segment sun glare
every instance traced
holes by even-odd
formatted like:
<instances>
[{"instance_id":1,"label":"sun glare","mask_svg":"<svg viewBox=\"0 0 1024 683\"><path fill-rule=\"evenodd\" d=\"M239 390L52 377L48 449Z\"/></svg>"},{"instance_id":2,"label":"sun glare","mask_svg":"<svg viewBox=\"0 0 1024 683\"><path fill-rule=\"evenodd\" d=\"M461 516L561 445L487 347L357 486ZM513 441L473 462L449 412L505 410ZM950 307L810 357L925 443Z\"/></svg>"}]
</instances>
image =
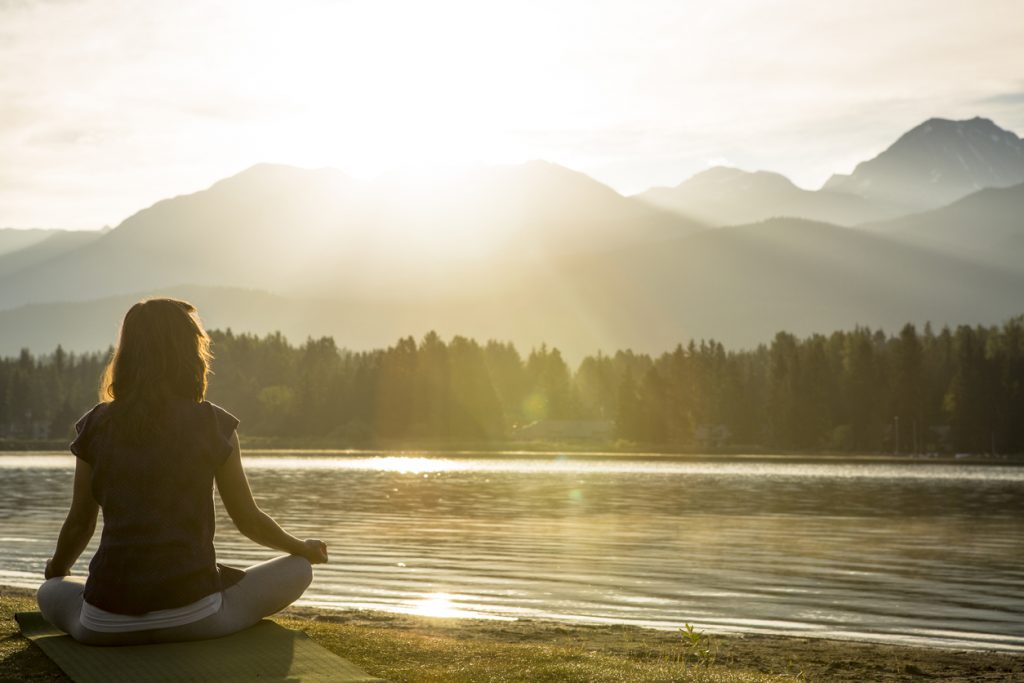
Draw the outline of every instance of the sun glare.
<instances>
[{"instance_id":1,"label":"sun glare","mask_svg":"<svg viewBox=\"0 0 1024 683\"><path fill-rule=\"evenodd\" d=\"M376 457L368 460L369 469L388 472L394 472L402 474L420 474L450 471L463 468L453 460L436 459L423 457L396 456L394 457Z\"/></svg>"},{"instance_id":2,"label":"sun glare","mask_svg":"<svg viewBox=\"0 0 1024 683\"><path fill-rule=\"evenodd\" d=\"M402 474L426 474L464 470L473 465L449 459L412 456L334 457L317 456L311 457L260 455L254 457L250 455L245 458L246 467L252 469L299 470L329 470L346 469L370 471L392 472ZM4 461L0 459L0 467Z\"/></svg>"},{"instance_id":3,"label":"sun glare","mask_svg":"<svg viewBox=\"0 0 1024 683\"><path fill-rule=\"evenodd\" d=\"M262 99L280 102L282 111L271 112L272 129L259 125L265 135L260 146L273 149L279 157L303 166L335 166L366 180L397 168L422 177L433 167L462 166L499 159L517 161L515 148L504 139L509 130L535 119L542 101L508 97L508 89L529 72L531 87L547 93L554 87L552 68L541 68L529 54L495 45L484 29L491 24L524 21L517 13L485 12L469 4L459 10L462 21L438 21L435 8L406 6L400 19L373 3L361 6L318 7L315 21L298 16L276 17L263 15L242 53L254 58L246 68L250 86ZM266 50L266 36L273 36L274 50ZM545 85L544 72L552 82Z\"/></svg>"},{"instance_id":4,"label":"sun glare","mask_svg":"<svg viewBox=\"0 0 1024 683\"><path fill-rule=\"evenodd\" d=\"M453 605L450 595L445 593L434 593L419 601L413 608L413 613L425 616L445 618L453 618L459 616L464 613Z\"/></svg>"},{"instance_id":5,"label":"sun glare","mask_svg":"<svg viewBox=\"0 0 1024 683\"><path fill-rule=\"evenodd\" d=\"M501 616L468 610L458 607L454 597L447 593L438 592L429 594L412 604L411 608L402 611L413 615L437 618L463 618L482 619L502 621L515 621L516 617Z\"/></svg>"}]
</instances>

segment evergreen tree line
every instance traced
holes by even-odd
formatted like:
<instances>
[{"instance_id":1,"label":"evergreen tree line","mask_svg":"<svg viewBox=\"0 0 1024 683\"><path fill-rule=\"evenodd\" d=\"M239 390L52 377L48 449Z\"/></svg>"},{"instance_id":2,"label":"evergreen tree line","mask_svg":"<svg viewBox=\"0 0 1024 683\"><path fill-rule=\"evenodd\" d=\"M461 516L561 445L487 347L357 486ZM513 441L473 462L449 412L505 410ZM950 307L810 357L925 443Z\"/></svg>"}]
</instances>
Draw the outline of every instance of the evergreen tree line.
<instances>
[{"instance_id":1,"label":"evergreen tree line","mask_svg":"<svg viewBox=\"0 0 1024 683\"><path fill-rule=\"evenodd\" d=\"M918 330L909 323L896 336L862 327L802 338L780 331L770 343L752 350L728 351L716 341L691 342L655 357L628 351L587 356L573 372L557 349L541 345L523 357L511 343L454 337L447 343L432 331L419 341L407 336L389 348L358 352L339 349L329 336L292 346L280 333L264 336L213 330L214 369L208 397L237 414L247 435L298 439L320 438L342 446L382 440L444 439L482 441L524 438L520 428L538 421L572 425L606 424L609 438L674 448L749 447L792 450L1024 452L1024 315L1001 325ZM25 349L16 357L0 358L0 439L66 439L76 418L95 403L99 375L111 352L72 354L61 349L38 358Z\"/></svg>"}]
</instances>

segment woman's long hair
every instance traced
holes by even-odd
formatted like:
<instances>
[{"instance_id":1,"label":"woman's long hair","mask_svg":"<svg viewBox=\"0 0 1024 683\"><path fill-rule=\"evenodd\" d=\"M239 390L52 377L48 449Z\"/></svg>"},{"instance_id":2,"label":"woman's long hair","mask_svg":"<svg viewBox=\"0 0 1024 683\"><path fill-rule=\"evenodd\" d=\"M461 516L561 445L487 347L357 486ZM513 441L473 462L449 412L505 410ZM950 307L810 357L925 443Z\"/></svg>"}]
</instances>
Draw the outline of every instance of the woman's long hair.
<instances>
[{"instance_id":1,"label":"woman's long hair","mask_svg":"<svg viewBox=\"0 0 1024 683\"><path fill-rule=\"evenodd\" d=\"M100 401L111 402L110 417L118 432L134 442L143 442L161 433L160 422L170 399L181 398L199 402L205 399L211 354L209 338L199 318L195 307L184 301L166 298L153 298L136 303L127 312L122 323L117 347L103 374L99 393Z\"/></svg>"}]
</instances>

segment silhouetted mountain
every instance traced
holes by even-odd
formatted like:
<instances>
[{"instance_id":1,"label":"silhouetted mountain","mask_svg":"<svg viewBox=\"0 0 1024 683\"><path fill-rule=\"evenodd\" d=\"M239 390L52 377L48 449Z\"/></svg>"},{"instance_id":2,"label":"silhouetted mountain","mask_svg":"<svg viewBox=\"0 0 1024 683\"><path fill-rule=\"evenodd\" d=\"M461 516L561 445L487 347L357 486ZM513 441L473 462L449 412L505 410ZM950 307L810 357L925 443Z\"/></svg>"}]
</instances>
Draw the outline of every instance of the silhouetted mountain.
<instances>
[{"instance_id":1,"label":"silhouetted mountain","mask_svg":"<svg viewBox=\"0 0 1024 683\"><path fill-rule=\"evenodd\" d=\"M34 302L88 299L184 284L240 287L321 295L325 292L401 296L466 285L454 275L495 277L503 262L521 264L555 257L569 250L605 249L646 240L673 238L697 229L693 223L623 196L584 175L550 164L535 162L526 165L480 169L426 184L393 175L371 183L357 183L334 169L308 170L261 164L198 193L162 201L134 215L95 242L24 271L0 279L0 308Z\"/></svg>"},{"instance_id":2,"label":"silhouetted mountain","mask_svg":"<svg viewBox=\"0 0 1024 683\"><path fill-rule=\"evenodd\" d=\"M780 174L762 171L752 173L718 166L696 175L673 188L654 188L636 196L641 200L711 225L733 225L776 217L796 217L849 226L943 206L985 187L1008 187L1024 181L1024 140L986 119L976 118L965 121L931 119L907 132L877 157L859 164L851 175L833 175L820 191L802 190Z\"/></svg>"},{"instance_id":3,"label":"silhouetted mountain","mask_svg":"<svg viewBox=\"0 0 1024 683\"><path fill-rule=\"evenodd\" d=\"M76 231L54 230L37 230L15 231L0 231L1 232L22 232L33 233L28 240L14 238L7 244L16 244L20 242L24 245L0 254L0 278L21 271L25 271L37 265L78 249L101 237L108 230L82 230Z\"/></svg>"},{"instance_id":4,"label":"silhouetted mountain","mask_svg":"<svg viewBox=\"0 0 1024 683\"><path fill-rule=\"evenodd\" d=\"M890 217L899 213L891 207L872 203L861 197L844 193L827 191L810 191L799 188L783 175L767 171L749 172L727 167L715 167L697 174L674 188L654 188L635 196L649 203L710 225L734 225L768 219L774 217L797 217L847 225Z\"/></svg>"},{"instance_id":5,"label":"silhouetted mountain","mask_svg":"<svg viewBox=\"0 0 1024 683\"><path fill-rule=\"evenodd\" d=\"M804 334L857 323L891 328L908 320L960 323L997 321L1021 312L1024 271L1007 272L949 254L920 248L865 231L794 219L775 219L757 224L711 230L655 247L639 246L613 254L578 259L558 275L559 297L568 302L588 302L580 312L564 311L563 328L587 325L609 339L604 349L627 347L654 350L689 337L715 337L730 345L749 346L769 340L778 329Z\"/></svg>"},{"instance_id":6,"label":"silhouetted mountain","mask_svg":"<svg viewBox=\"0 0 1024 683\"><path fill-rule=\"evenodd\" d=\"M315 328L299 331L291 322L289 316L294 309L293 302L262 292L224 288L186 287L165 288L159 291L130 293L89 301L34 304L0 312L0 353L13 354L23 347L44 352L53 350L58 343L62 343L65 349L77 351L102 350L115 342L120 322L129 307L142 298L153 295L172 296L201 302L200 312L207 323L215 327L226 327L234 325L237 329L261 332L272 329L264 326L270 324L296 334L296 339L302 339Z\"/></svg>"},{"instance_id":7,"label":"silhouetted mountain","mask_svg":"<svg viewBox=\"0 0 1024 683\"><path fill-rule=\"evenodd\" d=\"M44 240L53 235L63 231L52 229L43 229L39 228L25 229L4 228L0 230L0 257L8 253L24 249Z\"/></svg>"},{"instance_id":8,"label":"silhouetted mountain","mask_svg":"<svg viewBox=\"0 0 1024 683\"><path fill-rule=\"evenodd\" d=\"M396 175L363 184L334 171L259 165L197 193L160 202L85 245L0 278L0 340L0 351L10 353L23 346L45 350L59 342L72 349L94 349L111 343L126 306L146 293L167 293L193 299L212 326L257 332L280 330L295 339L327 334L353 349L391 344L398 336L427 331L511 340L524 349L546 340L576 357L600 348L660 351L690 337L714 337L735 348L767 341L780 329L802 334L860 324L891 327L909 321L994 323L1023 312L1024 268L1005 254L1020 253L1021 187L980 192L943 209L857 230L787 217L727 228L699 229L694 222L617 193L579 173L550 164L534 163L466 172L427 183ZM792 193L792 185L779 176L722 170L700 180L713 186L716 174L725 186L753 178L752 196Z\"/></svg>"},{"instance_id":9,"label":"silhouetted mountain","mask_svg":"<svg viewBox=\"0 0 1024 683\"><path fill-rule=\"evenodd\" d=\"M358 349L390 344L400 336L435 329L444 336L459 333L482 339L508 339L525 349L546 340L574 358L596 351L626 348L657 353L689 338L713 337L733 347L750 347L770 340L778 329L803 334L857 324L893 328L908 321L961 324L995 322L1021 312L1024 273L991 267L938 250L922 248L871 232L794 219L777 219L757 224L708 230L677 239L564 257L522 270L500 284L469 282L457 294L396 296L380 295L290 297L236 289L190 287L167 290L196 302L209 325L258 332L281 330L297 341L308 335L332 334L340 345ZM59 341L73 349L104 348L113 338L121 315L137 294L98 301L34 305L0 313L0 352L11 353L23 346L50 349Z\"/></svg>"},{"instance_id":10,"label":"silhouetted mountain","mask_svg":"<svg viewBox=\"0 0 1024 683\"><path fill-rule=\"evenodd\" d=\"M926 247L940 249L987 263L1000 265L1021 272L1024 268L1024 184L1004 188L990 188L972 194L950 205L934 210L884 222L868 224L862 227L891 237Z\"/></svg>"},{"instance_id":11,"label":"silhouetted mountain","mask_svg":"<svg viewBox=\"0 0 1024 683\"><path fill-rule=\"evenodd\" d=\"M1024 141L1015 134L999 127L990 120L977 117L969 120L959 121L933 118L910 130L875 158L858 164L852 175L833 175L822 189L858 195L872 201L892 204L914 210L935 208L952 202L980 189L991 187L1005 187L1024 182Z\"/></svg>"}]
</instances>

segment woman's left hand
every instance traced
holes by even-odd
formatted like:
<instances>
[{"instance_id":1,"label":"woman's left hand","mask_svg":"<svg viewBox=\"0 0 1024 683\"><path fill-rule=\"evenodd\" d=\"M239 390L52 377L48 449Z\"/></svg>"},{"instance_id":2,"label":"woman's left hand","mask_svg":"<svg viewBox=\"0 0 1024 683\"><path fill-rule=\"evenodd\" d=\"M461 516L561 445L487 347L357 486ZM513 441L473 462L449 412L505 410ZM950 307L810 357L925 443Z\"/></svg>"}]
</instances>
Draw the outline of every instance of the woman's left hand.
<instances>
[{"instance_id":1,"label":"woman's left hand","mask_svg":"<svg viewBox=\"0 0 1024 683\"><path fill-rule=\"evenodd\" d=\"M312 564L324 563L328 561L327 547L325 543L318 539L305 539L303 543L305 551L303 554Z\"/></svg>"}]
</instances>

